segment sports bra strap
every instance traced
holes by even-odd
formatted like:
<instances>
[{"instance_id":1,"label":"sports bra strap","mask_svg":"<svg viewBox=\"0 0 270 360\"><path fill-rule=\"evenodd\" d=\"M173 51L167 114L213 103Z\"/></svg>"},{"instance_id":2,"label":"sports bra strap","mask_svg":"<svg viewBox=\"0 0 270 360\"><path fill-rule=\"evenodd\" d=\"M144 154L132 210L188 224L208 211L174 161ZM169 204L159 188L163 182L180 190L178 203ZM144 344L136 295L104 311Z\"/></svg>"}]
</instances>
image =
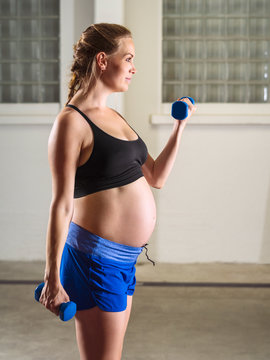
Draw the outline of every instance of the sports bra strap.
<instances>
[{"instance_id":1,"label":"sports bra strap","mask_svg":"<svg viewBox=\"0 0 270 360\"><path fill-rule=\"evenodd\" d=\"M70 104L68 104L65 106L72 108L81 114L85 119L88 123L88 124L92 125L93 124L89 118L78 108L74 105Z\"/></svg>"}]
</instances>

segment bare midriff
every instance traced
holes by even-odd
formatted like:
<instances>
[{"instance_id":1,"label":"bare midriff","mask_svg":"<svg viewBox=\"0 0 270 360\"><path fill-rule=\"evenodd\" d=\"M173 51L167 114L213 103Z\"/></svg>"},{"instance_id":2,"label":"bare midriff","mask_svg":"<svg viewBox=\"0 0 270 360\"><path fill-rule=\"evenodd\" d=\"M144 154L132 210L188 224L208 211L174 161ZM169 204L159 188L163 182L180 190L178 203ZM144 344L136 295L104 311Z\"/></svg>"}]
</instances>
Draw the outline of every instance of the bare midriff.
<instances>
[{"instance_id":1,"label":"bare midriff","mask_svg":"<svg viewBox=\"0 0 270 360\"><path fill-rule=\"evenodd\" d=\"M142 177L137 180L127 185L98 192L80 198L74 199L74 211L72 221L85 229L101 237L118 243L136 247L141 247L147 243L154 229L156 218L156 208L154 198L151 190L145 178Z\"/></svg>"}]
</instances>

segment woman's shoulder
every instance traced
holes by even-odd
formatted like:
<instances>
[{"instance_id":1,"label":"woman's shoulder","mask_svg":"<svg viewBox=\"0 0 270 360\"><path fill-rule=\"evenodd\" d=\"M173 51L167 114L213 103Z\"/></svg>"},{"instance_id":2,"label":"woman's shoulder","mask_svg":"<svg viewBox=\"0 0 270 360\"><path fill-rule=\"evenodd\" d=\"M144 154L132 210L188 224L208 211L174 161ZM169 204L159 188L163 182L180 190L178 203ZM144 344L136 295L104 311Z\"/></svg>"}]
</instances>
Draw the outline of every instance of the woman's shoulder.
<instances>
[{"instance_id":1,"label":"woman's shoulder","mask_svg":"<svg viewBox=\"0 0 270 360\"><path fill-rule=\"evenodd\" d=\"M86 130L84 129L90 126L87 126L87 123L79 113L75 110L70 107L64 106L57 115L54 122L60 126L71 127L73 130L84 131Z\"/></svg>"},{"instance_id":2,"label":"woman's shoulder","mask_svg":"<svg viewBox=\"0 0 270 360\"><path fill-rule=\"evenodd\" d=\"M50 138L58 138L62 140L67 139L72 142L80 143L84 142L86 138L90 141L92 141L93 136L90 128L86 121L83 119L81 115L74 110L68 107L64 107L60 111L55 118L51 131Z\"/></svg>"},{"instance_id":3,"label":"woman's shoulder","mask_svg":"<svg viewBox=\"0 0 270 360\"><path fill-rule=\"evenodd\" d=\"M57 121L64 121L68 122L73 120L72 119L79 117L79 115L75 110L70 107L66 106L64 106L57 115L56 118Z\"/></svg>"}]
</instances>

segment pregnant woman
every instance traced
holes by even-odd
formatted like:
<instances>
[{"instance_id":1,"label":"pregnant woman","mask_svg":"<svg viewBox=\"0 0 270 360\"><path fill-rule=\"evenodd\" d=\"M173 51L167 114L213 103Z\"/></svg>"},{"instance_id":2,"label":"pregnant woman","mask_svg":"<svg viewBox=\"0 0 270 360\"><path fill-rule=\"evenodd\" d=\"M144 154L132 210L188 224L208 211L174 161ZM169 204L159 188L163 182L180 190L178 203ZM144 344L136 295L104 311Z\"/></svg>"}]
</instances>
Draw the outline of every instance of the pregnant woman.
<instances>
[{"instance_id":1,"label":"pregnant woman","mask_svg":"<svg viewBox=\"0 0 270 360\"><path fill-rule=\"evenodd\" d=\"M127 91L132 78L136 71L133 63L135 52L132 36L129 30L120 25L103 23L89 26L82 34L74 49L74 61L71 69L72 77L70 81L68 101L55 120L49 139L49 160L52 176L52 197L47 234L46 266L44 279L45 283L40 299L41 303L54 313L58 315L60 303L72 300L78 305L75 320L77 342L81 360L120 360L124 338L130 315L135 284L135 265L138 257L152 234L156 219L155 203L150 187L162 188L172 168L178 149L181 136L187 120L175 121L172 133L165 147L156 160L149 155L145 143L120 114L105 105L107 98L110 93ZM189 118L196 109L188 99L183 99L189 106Z\"/></svg>"}]
</instances>

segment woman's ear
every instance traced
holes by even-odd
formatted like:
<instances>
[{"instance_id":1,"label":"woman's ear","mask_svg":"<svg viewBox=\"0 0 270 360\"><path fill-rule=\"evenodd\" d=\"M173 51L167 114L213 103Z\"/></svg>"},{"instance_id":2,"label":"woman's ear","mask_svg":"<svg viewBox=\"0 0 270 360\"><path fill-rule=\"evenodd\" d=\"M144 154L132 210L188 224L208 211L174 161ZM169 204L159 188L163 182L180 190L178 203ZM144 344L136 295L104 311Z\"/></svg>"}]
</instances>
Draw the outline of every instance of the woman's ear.
<instances>
[{"instance_id":1,"label":"woman's ear","mask_svg":"<svg viewBox=\"0 0 270 360\"><path fill-rule=\"evenodd\" d=\"M96 59L99 69L103 71L106 70L107 64L107 54L106 56L105 52L100 52L96 55Z\"/></svg>"}]
</instances>

